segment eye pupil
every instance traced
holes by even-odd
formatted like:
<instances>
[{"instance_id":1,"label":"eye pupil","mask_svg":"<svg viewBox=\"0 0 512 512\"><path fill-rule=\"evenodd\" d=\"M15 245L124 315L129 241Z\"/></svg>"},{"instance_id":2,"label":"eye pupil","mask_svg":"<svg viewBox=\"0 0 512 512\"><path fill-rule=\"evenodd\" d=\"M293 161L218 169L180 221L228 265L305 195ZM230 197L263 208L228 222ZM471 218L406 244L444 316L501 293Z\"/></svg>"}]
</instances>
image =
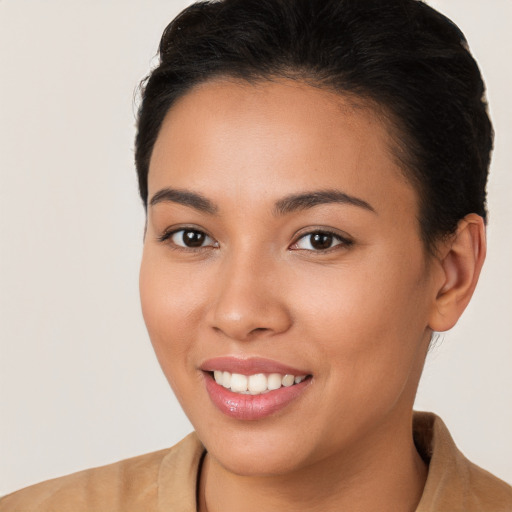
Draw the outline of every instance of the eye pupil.
<instances>
[{"instance_id":1,"label":"eye pupil","mask_svg":"<svg viewBox=\"0 0 512 512\"><path fill-rule=\"evenodd\" d=\"M326 233L315 233L311 235L310 242L312 247L319 250L324 250L330 248L332 244L333 240L333 235Z\"/></svg>"},{"instance_id":2,"label":"eye pupil","mask_svg":"<svg viewBox=\"0 0 512 512\"><path fill-rule=\"evenodd\" d=\"M204 233L197 231L183 231L183 242L185 246L190 247L200 247L204 243L206 235Z\"/></svg>"}]
</instances>

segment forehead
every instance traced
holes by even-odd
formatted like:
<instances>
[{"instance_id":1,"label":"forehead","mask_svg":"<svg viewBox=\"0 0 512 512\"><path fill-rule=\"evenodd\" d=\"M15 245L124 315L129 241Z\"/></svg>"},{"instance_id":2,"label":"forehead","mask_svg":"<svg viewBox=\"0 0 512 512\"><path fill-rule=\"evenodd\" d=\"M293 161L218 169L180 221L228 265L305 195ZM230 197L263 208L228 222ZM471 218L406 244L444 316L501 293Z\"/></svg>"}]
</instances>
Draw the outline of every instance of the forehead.
<instances>
[{"instance_id":1,"label":"forehead","mask_svg":"<svg viewBox=\"0 0 512 512\"><path fill-rule=\"evenodd\" d=\"M149 197L165 186L192 188L227 199L243 192L254 200L258 197L262 201L273 193L276 198L280 191L290 193L313 189L338 188L381 206L388 200L392 191L410 211L416 211L416 196L393 155L394 145L389 126L378 110L361 100L290 80L265 81L254 84L229 80L218 80L199 85L179 99L167 114L154 147L149 171Z\"/></svg>"}]
</instances>

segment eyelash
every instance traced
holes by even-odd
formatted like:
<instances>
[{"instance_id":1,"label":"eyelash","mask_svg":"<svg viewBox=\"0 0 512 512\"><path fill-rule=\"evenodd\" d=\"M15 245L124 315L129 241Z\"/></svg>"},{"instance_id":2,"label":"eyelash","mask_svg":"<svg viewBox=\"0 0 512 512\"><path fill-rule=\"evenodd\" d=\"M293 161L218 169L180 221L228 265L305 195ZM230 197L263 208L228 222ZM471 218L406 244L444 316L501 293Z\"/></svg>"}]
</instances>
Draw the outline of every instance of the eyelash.
<instances>
[{"instance_id":1,"label":"eyelash","mask_svg":"<svg viewBox=\"0 0 512 512\"><path fill-rule=\"evenodd\" d=\"M209 246L189 247L184 245L182 246L175 243L171 241L172 237L178 233L183 232L183 235L188 232L189 233L193 233L203 235L208 238L213 240L214 239L202 230L192 227L180 227L182 228L166 230L162 235L158 237L158 241L164 243L169 241L168 245L174 250L197 251ZM214 243L218 246L217 242Z\"/></svg>"},{"instance_id":2,"label":"eyelash","mask_svg":"<svg viewBox=\"0 0 512 512\"><path fill-rule=\"evenodd\" d=\"M324 254L343 248L347 248L353 245L353 241L348 238L341 235L333 231L326 229L315 229L302 234L301 234L291 246L291 248L295 246L302 240L306 239L315 235L322 235L327 236L332 238L332 241L340 242L332 246L325 249L317 249L319 250L310 249L296 248L292 250L300 250L317 253ZM310 238L310 245L312 245Z\"/></svg>"},{"instance_id":3,"label":"eyelash","mask_svg":"<svg viewBox=\"0 0 512 512\"><path fill-rule=\"evenodd\" d=\"M315 229L299 235L291 245L289 249L294 250L306 251L314 253L326 254L338 248L346 248L353 245L353 241L333 231L325 229ZM293 248L302 240L315 235L326 235L339 243L325 249L316 249ZM169 242L173 236L181 232L184 234L188 232L203 235L207 238L215 240L203 231L199 229L190 227L180 227L182 228L165 231L162 235L157 238L160 243ZM181 245L172 242L168 244L173 250L198 251L208 247L218 248L218 242L204 246L192 247Z\"/></svg>"}]
</instances>

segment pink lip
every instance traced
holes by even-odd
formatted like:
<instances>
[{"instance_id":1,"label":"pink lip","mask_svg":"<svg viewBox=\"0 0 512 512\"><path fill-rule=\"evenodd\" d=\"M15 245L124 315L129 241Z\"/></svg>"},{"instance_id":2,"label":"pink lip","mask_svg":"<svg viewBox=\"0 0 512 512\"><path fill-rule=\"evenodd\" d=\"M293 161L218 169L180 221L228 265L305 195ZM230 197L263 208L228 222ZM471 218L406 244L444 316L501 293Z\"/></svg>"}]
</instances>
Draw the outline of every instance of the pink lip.
<instances>
[{"instance_id":1,"label":"pink lip","mask_svg":"<svg viewBox=\"0 0 512 512\"><path fill-rule=\"evenodd\" d=\"M221 357L208 360L201 365L204 377L206 389L213 404L224 414L235 419L252 421L262 419L283 409L302 395L311 382L311 377L299 383L258 395L248 395L235 393L216 383L211 373L215 370L226 371L248 375L259 373L272 373L289 374L297 376L310 374L308 371L301 370L270 360L258 358L243 359L231 357Z\"/></svg>"},{"instance_id":2,"label":"pink lip","mask_svg":"<svg viewBox=\"0 0 512 512\"><path fill-rule=\"evenodd\" d=\"M261 358L249 358L245 359L237 357L227 356L209 359L200 365L200 369L208 372L217 370L222 371L227 371L231 373L237 373L245 375L250 375L258 373L272 373L289 374L299 376L311 374L308 370L294 368L283 364L273 360Z\"/></svg>"}]
</instances>

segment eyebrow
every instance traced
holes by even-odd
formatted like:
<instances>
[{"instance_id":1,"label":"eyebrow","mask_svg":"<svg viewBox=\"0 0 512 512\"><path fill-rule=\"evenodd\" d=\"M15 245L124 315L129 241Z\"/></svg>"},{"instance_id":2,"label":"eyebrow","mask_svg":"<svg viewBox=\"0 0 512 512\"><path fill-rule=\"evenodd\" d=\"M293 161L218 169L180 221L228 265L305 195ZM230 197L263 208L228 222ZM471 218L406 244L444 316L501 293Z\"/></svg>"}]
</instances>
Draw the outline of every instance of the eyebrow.
<instances>
[{"instance_id":1,"label":"eyebrow","mask_svg":"<svg viewBox=\"0 0 512 512\"><path fill-rule=\"evenodd\" d=\"M209 199L200 194L186 190L180 189L164 188L156 193L150 200L150 206L153 206L159 203L166 202L172 202L191 207L201 212L209 214L216 214L218 211L218 207L212 203Z\"/></svg>"},{"instance_id":2,"label":"eyebrow","mask_svg":"<svg viewBox=\"0 0 512 512\"><path fill-rule=\"evenodd\" d=\"M274 206L273 213L277 216L283 216L298 211L309 209L319 205L333 203L346 204L362 208L371 212L376 213L375 209L367 202L362 199L355 197L335 189L327 189L289 195L277 201ZM198 193L187 190L181 189L164 188L156 193L151 199L149 205L153 206L159 203L166 202L172 202L191 207L201 212L213 215L218 213L219 208L214 203L204 196Z\"/></svg>"},{"instance_id":3,"label":"eyebrow","mask_svg":"<svg viewBox=\"0 0 512 512\"><path fill-rule=\"evenodd\" d=\"M296 194L285 197L276 202L274 209L274 214L281 216L297 211L308 209L322 204L337 203L351 205L362 208L371 212L376 213L375 209L367 202L362 199L349 195L339 190L333 189L328 189Z\"/></svg>"}]
</instances>

